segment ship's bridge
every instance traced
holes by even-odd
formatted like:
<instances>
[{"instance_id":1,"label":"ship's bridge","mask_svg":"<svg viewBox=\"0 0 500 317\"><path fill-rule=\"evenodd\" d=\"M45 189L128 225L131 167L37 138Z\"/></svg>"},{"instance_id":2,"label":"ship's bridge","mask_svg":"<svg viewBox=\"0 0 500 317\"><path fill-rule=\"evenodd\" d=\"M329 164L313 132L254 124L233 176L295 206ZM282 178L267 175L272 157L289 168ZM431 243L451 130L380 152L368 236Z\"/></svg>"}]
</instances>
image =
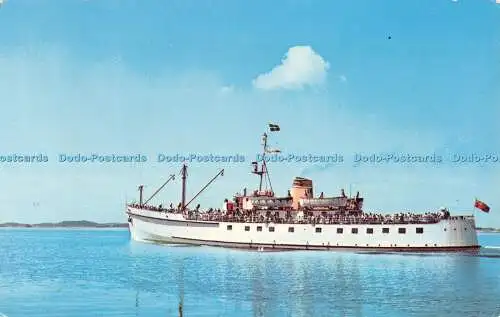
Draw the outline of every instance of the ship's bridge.
<instances>
[{"instance_id":1,"label":"ship's bridge","mask_svg":"<svg viewBox=\"0 0 500 317\"><path fill-rule=\"evenodd\" d=\"M276 197L273 191L267 190L259 191L255 190L249 196L245 187L243 194L237 193L234 196L235 207L245 210L261 209L298 210L323 210L357 212L362 211L363 198L359 197L359 191L355 197L351 198L346 196L342 188L340 196L330 197L324 197L323 192L317 197L313 197L313 184L312 180L300 177L296 177L293 182L292 188L288 192L288 197Z\"/></svg>"},{"instance_id":2,"label":"ship's bridge","mask_svg":"<svg viewBox=\"0 0 500 317\"><path fill-rule=\"evenodd\" d=\"M248 204L245 209L250 209L254 208L261 209L291 209L293 201L291 197L250 197L248 200Z\"/></svg>"},{"instance_id":3,"label":"ship's bridge","mask_svg":"<svg viewBox=\"0 0 500 317\"><path fill-rule=\"evenodd\" d=\"M293 200L292 197L275 197L273 191L254 191L252 196L249 196L237 194L234 196L234 200L237 207L244 210L263 209L291 209Z\"/></svg>"},{"instance_id":4,"label":"ship's bridge","mask_svg":"<svg viewBox=\"0 0 500 317\"><path fill-rule=\"evenodd\" d=\"M346 197L331 197L329 198L318 198L300 199L299 202L300 206L306 208L335 208L346 207L348 202L348 198Z\"/></svg>"}]
</instances>

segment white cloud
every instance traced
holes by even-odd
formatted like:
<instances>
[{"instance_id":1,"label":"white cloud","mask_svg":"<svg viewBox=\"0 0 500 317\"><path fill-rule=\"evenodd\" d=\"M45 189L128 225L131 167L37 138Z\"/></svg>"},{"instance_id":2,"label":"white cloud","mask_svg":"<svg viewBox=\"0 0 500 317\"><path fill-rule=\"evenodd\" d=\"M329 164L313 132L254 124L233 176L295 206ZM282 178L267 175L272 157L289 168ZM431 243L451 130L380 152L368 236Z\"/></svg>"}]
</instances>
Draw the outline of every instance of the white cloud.
<instances>
[{"instance_id":1,"label":"white cloud","mask_svg":"<svg viewBox=\"0 0 500 317\"><path fill-rule=\"evenodd\" d=\"M345 75L341 75L340 77L339 75L339 78L341 82L346 82L347 81L347 77Z\"/></svg>"},{"instance_id":2,"label":"white cloud","mask_svg":"<svg viewBox=\"0 0 500 317\"><path fill-rule=\"evenodd\" d=\"M301 89L305 86L310 86L322 84L326 78L327 72L330 66L328 62L321 56L314 51L310 46L295 46L290 48L282 60L281 64L273 68L270 72L259 75L253 82L255 88L264 90L283 89Z\"/></svg>"}]
</instances>

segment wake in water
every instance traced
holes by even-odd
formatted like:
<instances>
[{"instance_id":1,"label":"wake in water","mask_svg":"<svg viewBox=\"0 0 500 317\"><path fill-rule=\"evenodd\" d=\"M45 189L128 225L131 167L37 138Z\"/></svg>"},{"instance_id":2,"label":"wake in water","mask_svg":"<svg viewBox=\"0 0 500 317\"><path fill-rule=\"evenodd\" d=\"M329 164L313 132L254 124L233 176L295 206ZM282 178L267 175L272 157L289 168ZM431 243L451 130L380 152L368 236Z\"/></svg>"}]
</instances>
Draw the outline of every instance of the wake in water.
<instances>
[{"instance_id":1,"label":"wake in water","mask_svg":"<svg viewBox=\"0 0 500 317\"><path fill-rule=\"evenodd\" d=\"M490 258L500 258L500 246L484 246L480 249L482 249L482 251L479 256L479 257Z\"/></svg>"},{"instance_id":2,"label":"wake in water","mask_svg":"<svg viewBox=\"0 0 500 317\"><path fill-rule=\"evenodd\" d=\"M480 254L478 255L479 257L488 258L495 258L500 259L500 246L483 246L482 245Z\"/></svg>"},{"instance_id":3,"label":"wake in water","mask_svg":"<svg viewBox=\"0 0 500 317\"><path fill-rule=\"evenodd\" d=\"M383 251L360 251L355 253L359 254L372 255L391 255L406 256L429 257L437 257L460 256L467 256L485 258L500 258L500 246L482 246L480 251L471 251L449 252L407 252Z\"/></svg>"}]
</instances>

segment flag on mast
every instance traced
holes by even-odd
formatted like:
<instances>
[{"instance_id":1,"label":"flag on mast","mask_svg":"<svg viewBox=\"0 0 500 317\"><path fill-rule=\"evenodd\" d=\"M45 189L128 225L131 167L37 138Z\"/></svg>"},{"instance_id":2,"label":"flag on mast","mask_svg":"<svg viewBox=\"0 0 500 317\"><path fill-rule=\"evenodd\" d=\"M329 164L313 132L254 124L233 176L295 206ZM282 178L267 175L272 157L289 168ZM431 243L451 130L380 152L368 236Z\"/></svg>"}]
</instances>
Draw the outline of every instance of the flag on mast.
<instances>
[{"instance_id":1,"label":"flag on mast","mask_svg":"<svg viewBox=\"0 0 500 317\"><path fill-rule=\"evenodd\" d=\"M476 198L475 200L474 207L481 210L482 211L488 213L490 211L490 207L485 203L481 201Z\"/></svg>"},{"instance_id":2,"label":"flag on mast","mask_svg":"<svg viewBox=\"0 0 500 317\"><path fill-rule=\"evenodd\" d=\"M269 124L269 128L271 132L280 131L280 128L278 124L270 123Z\"/></svg>"}]
</instances>

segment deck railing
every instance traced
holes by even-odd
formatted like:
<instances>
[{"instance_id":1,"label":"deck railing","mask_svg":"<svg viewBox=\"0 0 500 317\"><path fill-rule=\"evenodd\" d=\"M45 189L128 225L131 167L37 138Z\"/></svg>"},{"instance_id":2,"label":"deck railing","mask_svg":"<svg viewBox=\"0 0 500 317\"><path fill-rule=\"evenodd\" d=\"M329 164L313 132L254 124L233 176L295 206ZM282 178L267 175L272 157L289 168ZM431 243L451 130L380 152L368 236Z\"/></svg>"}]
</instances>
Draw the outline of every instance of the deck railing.
<instances>
[{"instance_id":1,"label":"deck railing","mask_svg":"<svg viewBox=\"0 0 500 317\"><path fill-rule=\"evenodd\" d=\"M219 211L201 212L189 211L184 214L185 220L198 221L223 222L246 223L268 223L291 224L336 224L338 225L349 224L430 224L437 223L443 219L457 220L459 219L474 218L471 216L450 216L447 212L419 214L407 213L393 214L395 215L366 213L358 215L344 215L312 216L299 218L271 216L231 215ZM178 210L161 208L153 206L140 206L133 203L130 207L138 208L163 213L182 213Z\"/></svg>"},{"instance_id":2,"label":"deck railing","mask_svg":"<svg viewBox=\"0 0 500 317\"><path fill-rule=\"evenodd\" d=\"M198 221L228 222L241 223L265 223L288 224L312 224L317 225L326 224L335 224L339 225L348 224L427 224L438 223L443 217L436 217L412 219L397 219L399 218L392 219L388 218L378 219L374 219L359 217L352 218L350 217L308 217L303 219L285 218L261 217L244 217L221 215L191 214L193 215L186 215L184 219Z\"/></svg>"}]
</instances>

